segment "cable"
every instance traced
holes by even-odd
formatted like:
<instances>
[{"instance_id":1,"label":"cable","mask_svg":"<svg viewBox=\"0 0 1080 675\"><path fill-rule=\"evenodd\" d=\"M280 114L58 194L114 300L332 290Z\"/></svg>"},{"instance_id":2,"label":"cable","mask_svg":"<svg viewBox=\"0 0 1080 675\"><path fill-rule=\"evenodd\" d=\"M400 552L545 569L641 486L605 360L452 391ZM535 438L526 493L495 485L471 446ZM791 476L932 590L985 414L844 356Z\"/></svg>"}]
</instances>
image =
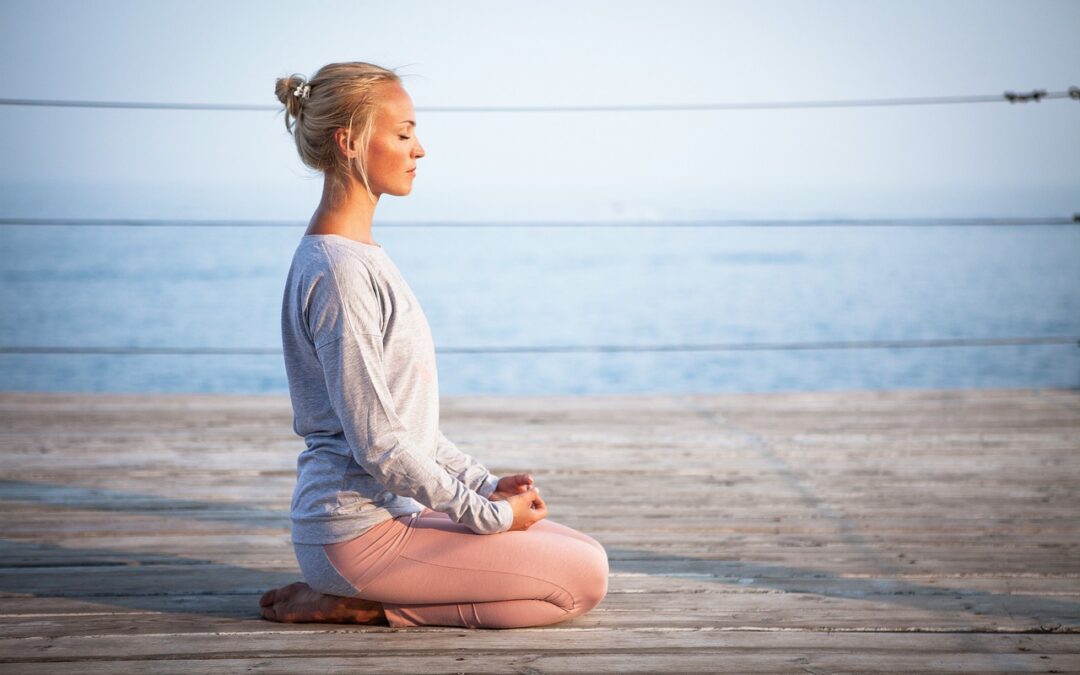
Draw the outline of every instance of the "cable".
<instances>
[{"instance_id":1,"label":"cable","mask_svg":"<svg viewBox=\"0 0 1080 675\"><path fill-rule=\"evenodd\" d=\"M457 347L435 349L440 354L528 354L551 353L607 353L757 351L784 351L807 350L926 348L1072 344L1080 345L1080 336L1053 336L1049 337L977 338L839 341L769 343L722 343L691 345L605 345L517 346L501 347L493 346ZM90 347L31 347L8 346L0 348L0 354L194 355L280 355L282 350L274 348Z\"/></svg>"},{"instance_id":2,"label":"cable","mask_svg":"<svg viewBox=\"0 0 1080 675\"><path fill-rule=\"evenodd\" d=\"M1058 216L985 218L979 217L945 218L841 219L738 219L645 221L635 220L579 221L387 221L378 223L380 228L417 227L471 228L588 227L636 227L657 228L680 227L822 227L843 226L847 227L930 226L1007 226L1030 225L1070 225L1080 223L1080 212L1069 217ZM307 225L307 221L259 220L217 220L63 218L7 218L0 218L0 226L109 226L132 227L281 227L301 229Z\"/></svg>"},{"instance_id":3,"label":"cable","mask_svg":"<svg viewBox=\"0 0 1080 675\"><path fill-rule=\"evenodd\" d=\"M526 106L420 106L417 111L437 113L536 112L619 112L741 110L872 107L984 103L1012 103L1058 99L1071 99L1080 101L1080 87L1073 86L1064 91L1050 92L1039 89L1026 94L1009 91L995 95L967 95L926 97L770 102L741 102L706 104L678 104ZM268 104L227 104L103 101L7 98L0 98L0 105L13 106L130 109L222 111L281 111L283 106Z\"/></svg>"}]
</instances>

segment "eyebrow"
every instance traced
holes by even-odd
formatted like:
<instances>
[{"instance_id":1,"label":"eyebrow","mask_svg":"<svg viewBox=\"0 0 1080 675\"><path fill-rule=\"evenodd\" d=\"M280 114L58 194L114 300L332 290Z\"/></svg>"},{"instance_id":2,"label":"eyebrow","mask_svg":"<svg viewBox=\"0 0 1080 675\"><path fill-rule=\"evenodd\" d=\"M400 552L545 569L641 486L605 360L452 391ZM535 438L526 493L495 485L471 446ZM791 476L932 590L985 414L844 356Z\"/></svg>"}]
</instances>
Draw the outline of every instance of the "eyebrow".
<instances>
[{"instance_id":1,"label":"eyebrow","mask_svg":"<svg viewBox=\"0 0 1080 675\"><path fill-rule=\"evenodd\" d=\"M399 126L403 124L408 124L412 126L413 127L417 126L416 125L415 121L411 120L404 120L406 121L399 122Z\"/></svg>"}]
</instances>

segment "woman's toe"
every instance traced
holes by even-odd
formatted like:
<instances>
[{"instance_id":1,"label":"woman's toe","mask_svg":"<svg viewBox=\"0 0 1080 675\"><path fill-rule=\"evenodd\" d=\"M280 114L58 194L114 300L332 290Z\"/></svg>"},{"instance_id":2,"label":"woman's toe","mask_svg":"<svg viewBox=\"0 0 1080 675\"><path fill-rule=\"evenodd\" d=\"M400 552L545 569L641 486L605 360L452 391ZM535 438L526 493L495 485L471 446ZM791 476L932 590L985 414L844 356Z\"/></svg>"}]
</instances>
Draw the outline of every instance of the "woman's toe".
<instances>
[{"instance_id":1,"label":"woman's toe","mask_svg":"<svg viewBox=\"0 0 1080 675\"><path fill-rule=\"evenodd\" d=\"M261 596L259 603L261 607L265 607L272 606L274 602L276 593L276 589L271 589L273 590L268 591Z\"/></svg>"},{"instance_id":2,"label":"woman's toe","mask_svg":"<svg viewBox=\"0 0 1080 675\"><path fill-rule=\"evenodd\" d=\"M265 606L260 608L260 613L263 618L269 620L274 621L278 621L276 613L272 606Z\"/></svg>"}]
</instances>

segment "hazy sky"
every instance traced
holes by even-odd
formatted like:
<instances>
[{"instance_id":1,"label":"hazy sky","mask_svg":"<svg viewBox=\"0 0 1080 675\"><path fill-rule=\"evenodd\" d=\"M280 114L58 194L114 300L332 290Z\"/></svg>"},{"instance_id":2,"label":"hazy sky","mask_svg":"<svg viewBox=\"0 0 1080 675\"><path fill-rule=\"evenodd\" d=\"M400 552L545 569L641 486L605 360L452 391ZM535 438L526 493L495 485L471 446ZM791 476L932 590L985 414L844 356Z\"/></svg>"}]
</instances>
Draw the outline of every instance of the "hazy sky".
<instances>
[{"instance_id":1,"label":"hazy sky","mask_svg":"<svg viewBox=\"0 0 1080 675\"><path fill-rule=\"evenodd\" d=\"M2 97L15 98L274 104L274 78L296 72L310 76L327 61L363 60L399 69L417 107L420 138L426 148L410 198L384 198L376 218L444 220L870 216L1068 215L1080 209L1080 101L854 109L664 112L438 113L424 106L698 103L992 94L1080 86L1080 1L816 1L363 3L359 2L64 2L3 0L0 4L0 62L7 63ZM322 182L301 165L279 115L269 112L212 112L2 107L1 216L155 217L308 219Z\"/></svg>"}]
</instances>

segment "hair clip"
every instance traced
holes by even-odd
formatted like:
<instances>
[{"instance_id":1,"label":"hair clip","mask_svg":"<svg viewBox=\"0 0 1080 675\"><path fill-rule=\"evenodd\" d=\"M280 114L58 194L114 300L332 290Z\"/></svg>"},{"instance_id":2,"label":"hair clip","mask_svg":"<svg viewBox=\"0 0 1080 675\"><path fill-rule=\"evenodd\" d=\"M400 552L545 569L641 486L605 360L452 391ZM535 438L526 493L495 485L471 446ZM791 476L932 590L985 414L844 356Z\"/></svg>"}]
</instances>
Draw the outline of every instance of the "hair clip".
<instances>
[{"instance_id":1,"label":"hair clip","mask_svg":"<svg viewBox=\"0 0 1080 675\"><path fill-rule=\"evenodd\" d=\"M302 99L306 99L309 97L311 88L310 84L299 84L292 94L297 97Z\"/></svg>"}]
</instances>

